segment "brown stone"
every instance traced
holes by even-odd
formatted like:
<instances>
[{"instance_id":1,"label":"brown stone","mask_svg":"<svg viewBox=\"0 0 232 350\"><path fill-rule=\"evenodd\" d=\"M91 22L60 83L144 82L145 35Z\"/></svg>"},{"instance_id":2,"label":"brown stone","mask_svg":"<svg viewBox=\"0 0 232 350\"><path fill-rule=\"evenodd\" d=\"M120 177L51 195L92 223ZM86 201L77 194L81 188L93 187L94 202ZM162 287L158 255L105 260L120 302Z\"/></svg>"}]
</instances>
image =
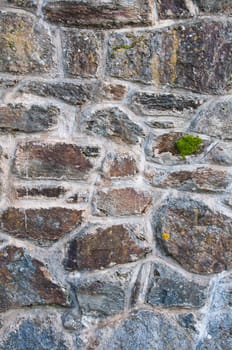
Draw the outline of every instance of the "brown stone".
<instances>
[{"instance_id":1,"label":"brown stone","mask_svg":"<svg viewBox=\"0 0 232 350\"><path fill-rule=\"evenodd\" d=\"M103 3L98 1L87 0L83 1L77 0L47 0L43 8L43 11L47 20L57 23L61 23L67 26L86 28L120 28L124 26L136 26L151 25L151 10L149 0L120 0L116 2L112 0Z\"/></svg>"},{"instance_id":2,"label":"brown stone","mask_svg":"<svg viewBox=\"0 0 232 350\"><path fill-rule=\"evenodd\" d=\"M154 213L153 220L153 230L159 246L162 252L176 260L183 268L191 272L203 274L219 273L225 270L232 268L232 218L220 212L214 211L202 202L186 198L169 198L167 202Z\"/></svg>"},{"instance_id":3,"label":"brown stone","mask_svg":"<svg viewBox=\"0 0 232 350\"><path fill-rule=\"evenodd\" d=\"M99 149L96 147L80 147L74 144L57 143L53 144L37 142L29 142L27 143L19 144L16 151L13 168L13 172L19 177L28 179L29 178L62 179L69 179L82 180L87 178L89 171L94 167L90 159L98 156Z\"/></svg>"},{"instance_id":4,"label":"brown stone","mask_svg":"<svg viewBox=\"0 0 232 350\"><path fill-rule=\"evenodd\" d=\"M128 90L126 86L125 85L117 84L103 83L103 87L102 98L109 100L121 100L124 98L127 91Z\"/></svg>"},{"instance_id":5,"label":"brown stone","mask_svg":"<svg viewBox=\"0 0 232 350\"><path fill-rule=\"evenodd\" d=\"M92 31L88 31L84 30L80 31L73 31L63 31L61 36L62 40L63 53L65 73L66 77L83 77L81 78L95 77L97 73L101 60L100 52L101 44L101 37L99 34Z\"/></svg>"},{"instance_id":6,"label":"brown stone","mask_svg":"<svg viewBox=\"0 0 232 350\"><path fill-rule=\"evenodd\" d=\"M54 71L56 64L53 58L54 50L50 35L43 25L35 22L33 17L26 14L0 11L0 25L1 29L0 38L0 48L1 54L0 67L0 71L16 74L43 73Z\"/></svg>"},{"instance_id":7,"label":"brown stone","mask_svg":"<svg viewBox=\"0 0 232 350\"><path fill-rule=\"evenodd\" d=\"M114 225L106 228L98 227L88 228L68 244L67 255L64 264L66 269L71 270L83 270L88 269L93 270L111 266L115 264L122 264L135 261L145 256L150 250L141 233L141 227L129 225Z\"/></svg>"},{"instance_id":8,"label":"brown stone","mask_svg":"<svg viewBox=\"0 0 232 350\"><path fill-rule=\"evenodd\" d=\"M136 161L133 156L127 153L118 153L116 154L112 153L108 153L104 161L103 166L103 172L106 177L116 178L121 177L127 177L134 176L138 171L138 169L136 165Z\"/></svg>"},{"instance_id":9,"label":"brown stone","mask_svg":"<svg viewBox=\"0 0 232 350\"><path fill-rule=\"evenodd\" d=\"M0 308L0 312L21 307L36 305L46 305L53 304L64 306L69 306L68 297L60 286L53 282L49 273L45 265L41 262L31 257L24 249L13 246L6 246L0 250L0 301L1 299Z\"/></svg>"},{"instance_id":10,"label":"brown stone","mask_svg":"<svg viewBox=\"0 0 232 350\"><path fill-rule=\"evenodd\" d=\"M103 191L97 191L93 199L94 209L96 215L105 216L120 216L137 215L141 215L145 213L152 203L152 198L150 193L135 189L131 187L126 188L110 189Z\"/></svg>"},{"instance_id":11,"label":"brown stone","mask_svg":"<svg viewBox=\"0 0 232 350\"><path fill-rule=\"evenodd\" d=\"M42 208L36 209L27 209L11 207L2 212L1 220L2 230L17 238L36 240L41 244L49 242L54 242L77 227L82 221L82 210L77 210L59 207L55 207L47 209Z\"/></svg>"},{"instance_id":12,"label":"brown stone","mask_svg":"<svg viewBox=\"0 0 232 350\"><path fill-rule=\"evenodd\" d=\"M25 197L28 198L42 197L49 198L57 198L61 197L66 193L66 189L64 187L60 186L56 187L57 186L46 186L32 187L28 187L24 186L16 189L16 196L19 198Z\"/></svg>"}]
</instances>

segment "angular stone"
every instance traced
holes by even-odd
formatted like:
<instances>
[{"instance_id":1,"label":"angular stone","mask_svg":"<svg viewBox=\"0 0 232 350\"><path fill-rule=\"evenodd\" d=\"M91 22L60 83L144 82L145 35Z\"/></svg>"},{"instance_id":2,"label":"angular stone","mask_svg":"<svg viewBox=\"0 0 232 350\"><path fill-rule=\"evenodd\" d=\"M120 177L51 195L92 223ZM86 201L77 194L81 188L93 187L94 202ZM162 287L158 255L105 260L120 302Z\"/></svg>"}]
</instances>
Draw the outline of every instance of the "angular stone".
<instances>
[{"instance_id":1,"label":"angular stone","mask_svg":"<svg viewBox=\"0 0 232 350\"><path fill-rule=\"evenodd\" d=\"M12 7L20 8L34 12L37 10L37 0L1 0L1 5L4 5Z\"/></svg>"},{"instance_id":2,"label":"angular stone","mask_svg":"<svg viewBox=\"0 0 232 350\"><path fill-rule=\"evenodd\" d=\"M131 187L125 187L127 188L122 188L103 190L96 192L93 199L94 211L96 215L103 216L118 216L139 215L143 215L146 211L152 204L152 198L149 192L145 192Z\"/></svg>"},{"instance_id":3,"label":"angular stone","mask_svg":"<svg viewBox=\"0 0 232 350\"><path fill-rule=\"evenodd\" d=\"M161 313L157 311L145 310L141 309L133 312L125 319L115 322L97 330L97 335L95 341L99 346L99 349L104 350L112 349L113 350L121 349L126 350L142 349L150 350L173 349L189 350L194 348L193 337L192 332L189 332L178 324L173 317L166 314Z\"/></svg>"},{"instance_id":4,"label":"angular stone","mask_svg":"<svg viewBox=\"0 0 232 350\"><path fill-rule=\"evenodd\" d=\"M0 105L0 129L12 131L35 132L42 131L46 130L56 125L58 116L60 111L57 107L50 105L45 107L38 105L32 105L31 107L27 107L22 104L10 104L6 105Z\"/></svg>"},{"instance_id":5,"label":"angular stone","mask_svg":"<svg viewBox=\"0 0 232 350\"><path fill-rule=\"evenodd\" d=\"M52 198L57 198L61 197L65 194L67 190L63 187L61 186L55 187L57 186L48 186L30 187L25 186L21 187L18 187L16 190L16 194L17 198L24 198L22 197L31 198L39 197Z\"/></svg>"},{"instance_id":6,"label":"angular stone","mask_svg":"<svg viewBox=\"0 0 232 350\"><path fill-rule=\"evenodd\" d=\"M104 161L103 166L103 170L104 176L112 178L128 177L133 176L138 172L138 169L136 165L136 161L133 156L127 153L108 153Z\"/></svg>"},{"instance_id":7,"label":"angular stone","mask_svg":"<svg viewBox=\"0 0 232 350\"><path fill-rule=\"evenodd\" d=\"M156 187L167 188L175 188L179 190L190 191L195 191L200 192L204 191L208 192L222 192L227 191L227 187L231 184L231 176L224 170L220 170L212 168L206 167L202 167L187 169L181 169L176 171L162 170L158 168L152 167L148 167L145 171L145 176L148 180L150 184Z\"/></svg>"},{"instance_id":8,"label":"angular stone","mask_svg":"<svg viewBox=\"0 0 232 350\"><path fill-rule=\"evenodd\" d=\"M12 12L8 12L0 11L0 48L1 52L0 69L1 72L19 74L40 73L44 73L53 71L56 64L53 58L54 48L48 31L40 24L35 22L33 17L28 15Z\"/></svg>"},{"instance_id":9,"label":"angular stone","mask_svg":"<svg viewBox=\"0 0 232 350\"><path fill-rule=\"evenodd\" d=\"M205 134L210 136L219 138L225 140L232 140L232 136L230 131L232 127L232 99L231 95L226 97L221 97L215 100L209 102L204 105L198 110L193 119L189 128L189 130L198 133Z\"/></svg>"},{"instance_id":10,"label":"angular stone","mask_svg":"<svg viewBox=\"0 0 232 350\"><path fill-rule=\"evenodd\" d=\"M95 77L97 73L101 60L100 52L102 37L99 33L95 33L94 31L86 31L63 31L61 36L63 52L65 75L68 77L83 77L81 78Z\"/></svg>"},{"instance_id":11,"label":"angular stone","mask_svg":"<svg viewBox=\"0 0 232 350\"><path fill-rule=\"evenodd\" d=\"M150 249L145 241L143 230L139 226L133 225L124 225L115 225L107 227L90 227L85 229L74 239L69 243L66 257L64 261L65 268L68 270L90 270L99 269L105 267L109 267L113 265L127 263L135 261L145 256L150 250Z\"/></svg>"},{"instance_id":12,"label":"angular stone","mask_svg":"<svg viewBox=\"0 0 232 350\"><path fill-rule=\"evenodd\" d=\"M221 165L230 166L232 165L232 145L229 143L218 142L215 147L213 147L207 155L207 160L213 163Z\"/></svg>"},{"instance_id":13,"label":"angular stone","mask_svg":"<svg viewBox=\"0 0 232 350\"><path fill-rule=\"evenodd\" d=\"M122 141L128 144L135 144L139 142L139 137L143 137L143 131L140 126L132 121L127 115L127 114L117 107L110 107L90 113L83 113L81 122L83 131L86 131L87 133L96 134L108 138L112 139L114 141L118 142Z\"/></svg>"},{"instance_id":14,"label":"angular stone","mask_svg":"<svg viewBox=\"0 0 232 350\"><path fill-rule=\"evenodd\" d=\"M232 14L232 5L231 0L219 0L221 1L215 0L194 0L202 11L204 12L211 13L215 13L216 15L219 13L220 13L231 16Z\"/></svg>"},{"instance_id":15,"label":"angular stone","mask_svg":"<svg viewBox=\"0 0 232 350\"><path fill-rule=\"evenodd\" d=\"M103 99L112 100L122 100L125 96L128 89L125 85L117 84L103 83L103 87L102 97Z\"/></svg>"},{"instance_id":16,"label":"angular stone","mask_svg":"<svg viewBox=\"0 0 232 350\"><path fill-rule=\"evenodd\" d=\"M157 8L159 16L160 19L164 19L187 18L191 16L191 14L188 9L186 5L186 2L182 0L158 0L157 3Z\"/></svg>"},{"instance_id":17,"label":"angular stone","mask_svg":"<svg viewBox=\"0 0 232 350\"><path fill-rule=\"evenodd\" d=\"M153 231L160 249L167 255L172 257L185 269L191 272L205 274L218 273L224 270L230 269L232 266L232 218L220 212L214 211L202 202L186 198L169 198L169 200L154 213L153 220Z\"/></svg>"},{"instance_id":18,"label":"angular stone","mask_svg":"<svg viewBox=\"0 0 232 350\"><path fill-rule=\"evenodd\" d=\"M13 171L18 177L27 179L30 178L36 179L40 178L47 179L64 179L83 180L87 178L88 174L93 167L91 160L98 156L99 151L98 147L80 147L74 144L57 143L53 144L38 142L26 142L28 143L19 144L16 151L13 167Z\"/></svg>"},{"instance_id":19,"label":"angular stone","mask_svg":"<svg viewBox=\"0 0 232 350\"><path fill-rule=\"evenodd\" d=\"M12 331L12 325L8 332L4 335L0 342L0 350L32 350L66 350L70 349L70 345L68 345L64 338L64 334L55 329L55 325L58 320L52 319L39 317L35 317L33 319L29 318L22 318L18 323L14 325L14 329Z\"/></svg>"},{"instance_id":20,"label":"angular stone","mask_svg":"<svg viewBox=\"0 0 232 350\"><path fill-rule=\"evenodd\" d=\"M115 271L107 274L98 274L93 276L87 277L82 277L77 279L76 281L72 282L72 290L74 290L81 310L83 315L89 315L93 317L105 317L114 315L124 310L127 296L127 292L132 275L133 271L132 269L124 268L119 268Z\"/></svg>"},{"instance_id":21,"label":"angular stone","mask_svg":"<svg viewBox=\"0 0 232 350\"><path fill-rule=\"evenodd\" d=\"M46 209L41 208L37 209L24 209L11 207L2 212L1 220L2 230L17 238L30 239L36 241L42 245L48 242L54 242L68 233L78 226L79 226L82 221L82 215L83 211L65 208L57 207Z\"/></svg>"},{"instance_id":22,"label":"angular stone","mask_svg":"<svg viewBox=\"0 0 232 350\"><path fill-rule=\"evenodd\" d=\"M136 26L151 25L152 19L150 4L149 0L120 0L116 2L114 0L100 1L84 0L86 1L74 0L46 0L43 11L47 20L56 23L62 23L63 25L75 27L102 28L120 28L124 26Z\"/></svg>"},{"instance_id":23,"label":"angular stone","mask_svg":"<svg viewBox=\"0 0 232 350\"><path fill-rule=\"evenodd\" d=\"M100 87L98 82L86 83L81 83L59 82L54 82L28 81L24 81L19 88L19 92L33 94L38 95L44 97L49 97L58 99L72 105L76 105L81 106L89 101L95 101Z\"/></svg>"},{"instance_id":24,"label":"angular stone","mask_svg":"<svg viewBox=\"0 0 232 350\"><path fill-rule=\"evenodd\" d=\"M0 298L1 302L0 307L0 312L21 307L35 305L44 305L55 304L65 306L69 306L67 296L62 288L56 284L52 282L50 274L44 264L37 260L32 258L23 248L18 248L14 246L6 246L0 250Z\"/></svg>"}]
</instances>

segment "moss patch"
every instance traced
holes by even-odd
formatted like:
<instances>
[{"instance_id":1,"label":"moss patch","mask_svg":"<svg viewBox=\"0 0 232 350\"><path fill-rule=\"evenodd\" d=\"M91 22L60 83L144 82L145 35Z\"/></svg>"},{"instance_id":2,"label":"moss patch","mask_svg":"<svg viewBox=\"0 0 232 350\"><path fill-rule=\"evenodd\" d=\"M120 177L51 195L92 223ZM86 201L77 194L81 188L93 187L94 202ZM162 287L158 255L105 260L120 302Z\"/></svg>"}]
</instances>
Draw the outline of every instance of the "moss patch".
<instances>
[{"instance_id":1,"label":"moss patch","mask_svg":"<svg viewBox=\"0 0 232 350\"><path fill-rule=\"evenodd\" d=\"M202 145L202 140L200 137L191 135L184 135L176 141L176 147L178 151L183 158L185 158L185 156L190 155L194 153L199 150L201 143Z\"/></svg>"}]
</instances>

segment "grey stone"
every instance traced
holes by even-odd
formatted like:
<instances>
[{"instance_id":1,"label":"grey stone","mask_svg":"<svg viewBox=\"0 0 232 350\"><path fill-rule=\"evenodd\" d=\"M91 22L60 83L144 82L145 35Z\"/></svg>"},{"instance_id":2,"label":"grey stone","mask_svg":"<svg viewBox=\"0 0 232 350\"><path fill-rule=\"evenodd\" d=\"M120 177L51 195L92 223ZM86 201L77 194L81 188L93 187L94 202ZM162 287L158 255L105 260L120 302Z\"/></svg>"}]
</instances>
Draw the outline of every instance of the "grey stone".
<instances>
[{"instance_id":1,"label":"grey stone","mask_svg":"<svg viewBox=\"0 0 232 350\"><path fill-rule=\"evenodd\" d=\"M199 7L203 12L215 14L221 13L227 15L231 16L232 14L232 5L231 0L219 0L221 1L215 0L194 0Z\"/></svg>"},{"instance_id":2,"label":"grey stone","mask_svg":"<svg viewBox=\"0 0 232 350\"><path fill-rule=\"evenodd\" d=\"M21 8L29 11L36 12L38 5L38 1L36 0L1 0L1 5L9 6L12 7Z\"/></svg>"},{"instance_id":3,"label":"grey stone","mask_svg":"<svg viewBox=\"0 0 232 350\"><path fill-rule=\"evenodd\" d=\"M232 164L232 145L229 143L221 142L217 142L217 144L213 147L211 149L208 153L207 155L207 159L209 162L221 165L227 166L231 166Z\"/></svg>"},{"instance_id":4,"label":"grey stone","mask_svg":"<svg viewBox=\"0 0 232 350\"><path fill-rule=\"evenodd\" d=\"M158 0L157 2L157 6L159 17L160 19L164 19L185 18L191 17L191 12L190 14L189 10L186 5L186 1L182 0Z\"/></svg>"}]
</instances>

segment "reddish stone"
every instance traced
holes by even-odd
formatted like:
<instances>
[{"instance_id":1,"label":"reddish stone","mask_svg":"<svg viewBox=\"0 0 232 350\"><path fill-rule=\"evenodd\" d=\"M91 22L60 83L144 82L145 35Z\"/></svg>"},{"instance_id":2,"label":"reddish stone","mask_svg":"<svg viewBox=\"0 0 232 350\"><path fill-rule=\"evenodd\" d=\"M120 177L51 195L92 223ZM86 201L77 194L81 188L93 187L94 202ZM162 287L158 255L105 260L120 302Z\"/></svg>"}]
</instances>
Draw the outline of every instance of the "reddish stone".
<instances>
[{"instance_id":1,"label":"reddish stone","mask_svg":"<svg viewBox=\"0 0 232 350\"><path fill-rule=\"evenodd\" d=\"M135 160L131 155L126 153L122 154L119 153L117 154L108 153L107 155L103 165L103 171L105 176L114 178L121 177L125 177L134 176L138 171Z\"/></svg>"}]
</instances>

